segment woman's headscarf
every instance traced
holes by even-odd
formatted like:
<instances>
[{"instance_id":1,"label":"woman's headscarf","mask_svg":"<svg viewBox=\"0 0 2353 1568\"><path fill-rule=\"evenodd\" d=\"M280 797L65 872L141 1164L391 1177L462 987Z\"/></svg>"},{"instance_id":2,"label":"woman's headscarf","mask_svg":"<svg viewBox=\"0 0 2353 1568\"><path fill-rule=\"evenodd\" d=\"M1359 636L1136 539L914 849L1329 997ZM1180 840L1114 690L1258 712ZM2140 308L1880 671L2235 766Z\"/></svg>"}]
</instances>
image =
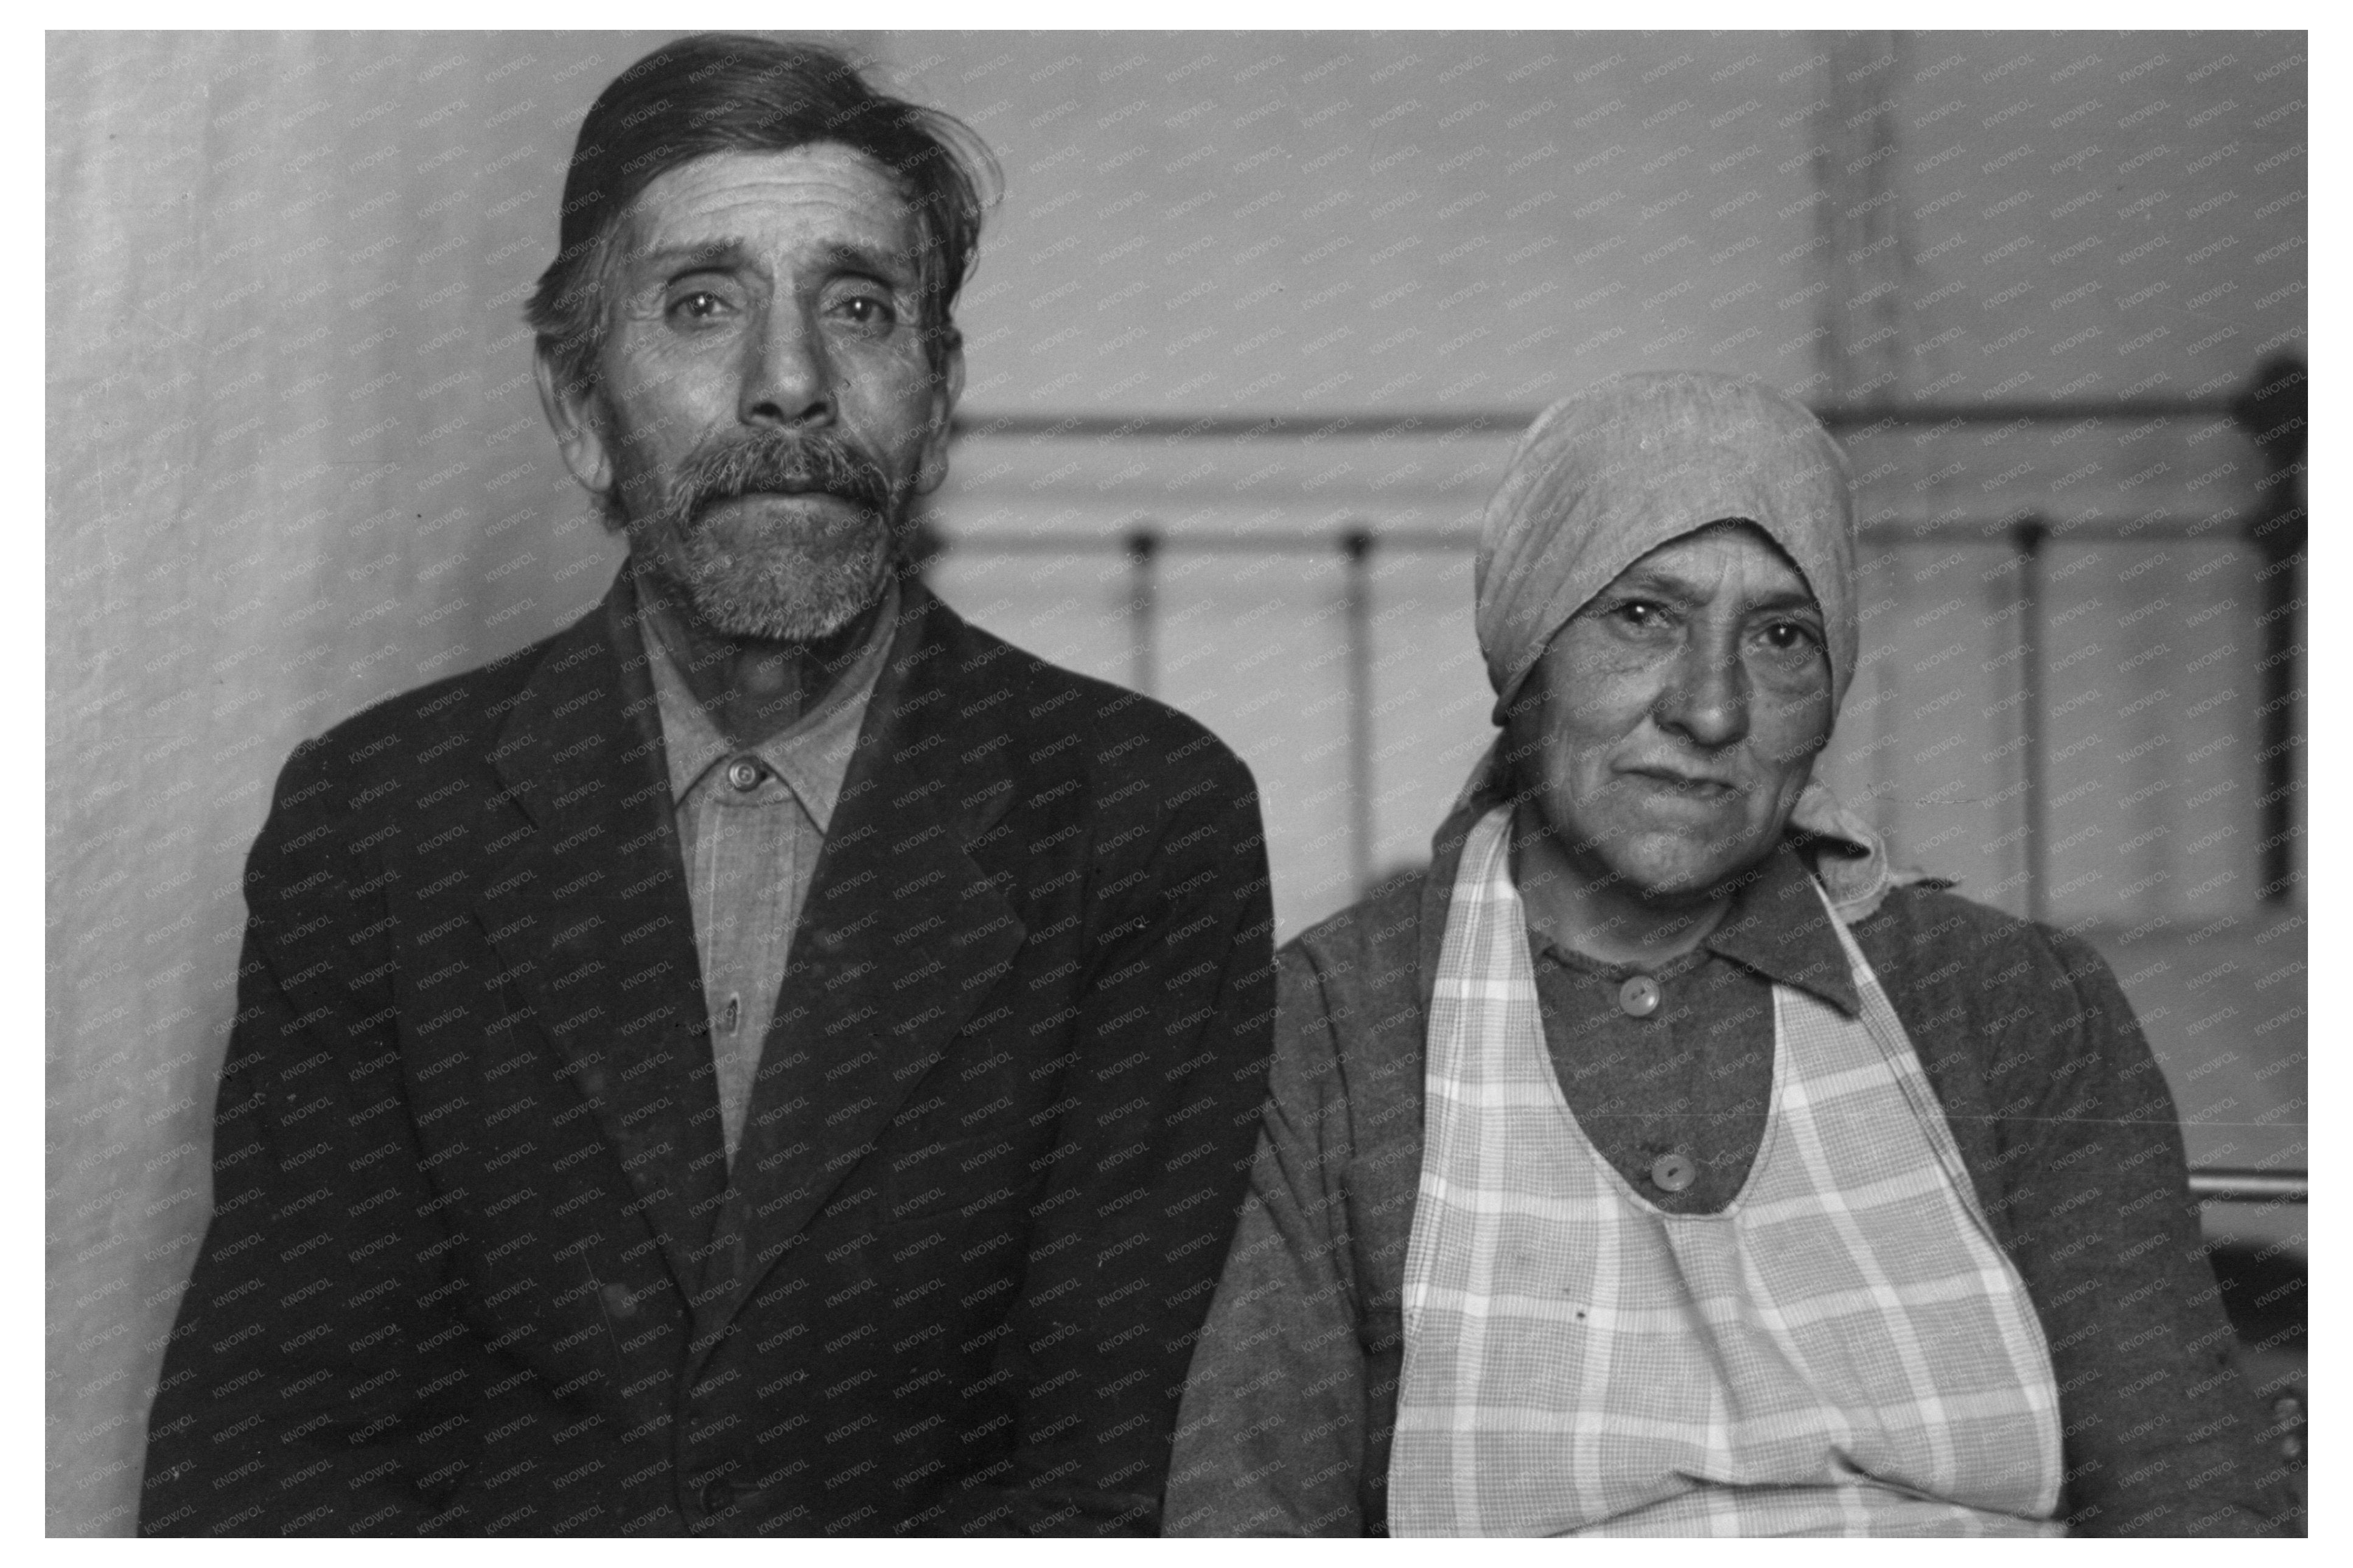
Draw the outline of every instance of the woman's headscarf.
<instances>
[{"instance_id":1,"label":"woman's headscarf","mask_svg":"<svg viewBox=\"0 0 2353 1568\"><path fill-rule=\"evenodd\" d=\"M1725 375L1694 372L1653 372L1618 376L1546 408L1524 436L1485 513L1476 567L1476 627L1497 702L1496 722L1553 637L1581 606L1649 551L1715 521L1746 519L1767 533L1799 568L1824 616L1835 712L1852 677L1858 634L1851 476L1843 454L1810 410L1767 386Z\"/></svg>"},{"instance_id":2,"label":"woman's headscarf","mask_svg":"<svg viewBox=\"0 0 2353 1568\"><path fill-rule=\"evenodd\" d=\"M1823 616L1835 714L1854 675L1859 633L1851 470L1842 452L1810 410L1771 388L1731 376L1702 372L1647 372L1620 375L1548 407L1524 435L1485 512L1475 572L1476 633L1497 700L1494 717L1499 725L1550 641L1581 607L1634 562L1659 546L1715 521L1744 519L1762 530L1798 565ZM1850 919L1868 912L1892 882L1921 879L1890 870L1878 836L1817 782L1802 793L1790 820L1799 831L1834 841L1848 854L1822 857L1819 870ZM1466 788L1463 805L1505 793L1498 750L1491 749Z\"/></svg>"}]
</instances>

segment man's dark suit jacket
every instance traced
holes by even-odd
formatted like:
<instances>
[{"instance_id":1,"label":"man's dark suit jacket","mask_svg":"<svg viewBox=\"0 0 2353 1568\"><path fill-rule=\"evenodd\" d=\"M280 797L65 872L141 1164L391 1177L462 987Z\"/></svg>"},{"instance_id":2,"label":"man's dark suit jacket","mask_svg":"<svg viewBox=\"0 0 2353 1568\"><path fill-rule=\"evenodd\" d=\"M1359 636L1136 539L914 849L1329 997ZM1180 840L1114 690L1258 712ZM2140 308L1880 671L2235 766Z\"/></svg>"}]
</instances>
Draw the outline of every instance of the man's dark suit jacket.
<instances>
[{"instance_id":1,"label":"man's dark suit jacket","mask_svg":"<svg viewBox=\"0 0 2353 1568\"><path fill-rule=\"evenodd\" d=\"M214 1212L153 1404L142 1526L146 1533L1152 1533L1176 1403L1246 1180L1271 1029L1271 914L1260 816L1248 770L1204 728L1153 700L1051 667L974 627L912 584L799 923L730 1185L691 920L660 748L630 703L651 700L620 584L604 608L510 659L386 701L296 751L248 866L249 922L216 1117Z\"/></svg>"}]
</instances>

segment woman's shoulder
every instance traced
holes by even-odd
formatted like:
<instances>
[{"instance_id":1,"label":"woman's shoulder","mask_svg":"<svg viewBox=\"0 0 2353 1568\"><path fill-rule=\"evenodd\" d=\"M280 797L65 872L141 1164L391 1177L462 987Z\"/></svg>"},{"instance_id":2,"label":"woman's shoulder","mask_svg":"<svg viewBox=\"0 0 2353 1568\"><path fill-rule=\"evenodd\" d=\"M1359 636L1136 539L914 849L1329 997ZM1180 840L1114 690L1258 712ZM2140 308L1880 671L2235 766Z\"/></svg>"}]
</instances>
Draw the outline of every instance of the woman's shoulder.
<instances>
[{"instance_id":1,"label":"woman's shoulder","mask_svg":"<svg viewBox=\"0 0 2353 1568\"><path fill-rule=\"evenodd\" d=\"M1402 983L1409 992L1417 977L1422 907L1428 872L1419 868L1398 873L1377 885L1366 897L1299 932L1278 953L1286 973L1313 977L1327 989L1353 991L1385 989Z\"/></svg>"},{"instance_id":2,"label":"woman's shoulder","mask_svg":"<svg viewBox=\"0 0 2353 1568\"><path fill-rule=\"evenodd\" d=\"M1894 889L1873 916L1855 924L1852 931L1940 1089L1957 1089L1964 1079L1983 1083L1995 1104L2025 1093L2039 1099L2047 1078L2078 1058L2104 1060L2109 1068L2134 1068L2148 1053L2128 1000L2100 952L2081 936L2015 916L1942 888L1921 886Z\"/></svg>"},{"instance_id":3,"label":"woman's shoulder","mask_svg":"<svg viewBox=\"0 0 2353 1568\"><path fill-rule=\"evenodd\" d=\"M2106 964L2087 941L2058 928L2016 916L1953 890L1949 884L1921 883L1892 889L1871 917L1853 924L1852 932L1883 978L1890 964L1907 978L1931 983L1967 973L1977 986L2006 987L2025 980L2045 986L2071 984L2094 973L2107 979Z\"/></svg>"},{"instance_id":4,"label":"woman's shoulder","mask_svg":"<svg viewBox=\"0 0 2353 1568\"><path fill-rule=\"evenodd\" d=\"M1365 898L1301 932L1279 952L1277 1028L1277 1085L1295 1078L1322 1083L1324 1092L1348 1101L1359 1138L1380 1139L1384 1130L1419 1127L1425 1029L1421 981L1424 873L1415 870L1387 879Z\"/></svg>"}]
</instances>

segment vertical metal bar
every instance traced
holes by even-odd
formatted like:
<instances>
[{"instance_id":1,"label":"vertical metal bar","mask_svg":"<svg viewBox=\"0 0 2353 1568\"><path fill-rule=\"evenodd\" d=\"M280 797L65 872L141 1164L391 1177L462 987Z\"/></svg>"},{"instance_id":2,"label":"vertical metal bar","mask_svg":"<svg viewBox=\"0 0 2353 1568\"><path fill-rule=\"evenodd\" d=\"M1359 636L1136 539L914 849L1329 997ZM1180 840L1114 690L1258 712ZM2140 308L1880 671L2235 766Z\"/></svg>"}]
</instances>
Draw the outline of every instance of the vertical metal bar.
<instances>
[{"instance_id":1,"label":"vertical metal bar","mask_svg":"<svg viewBox=\"0 0 2353 1568\"><path fill-rule=\"evenodd\" d=\"M1905 35L1894 31L1838 32L1821 37L1821 96L1816 100L1812 174L1817 195L1815 234L1822 252L1820 278L1828 283L1817 310L1819 384L1827 402L1841 408L1900 402L1903 376L1917 358L1902 348L1916 335L1907 330L1913 279L1912 245L1899 190L1901 126L1894 84L1907 75L1904 59L1911 49Z\"/></svg>"},{"instance_id":2,"label":"vertical metal bar","mask_svg":"<svg viewBox=\"0 0 2353 1568\"><path fill-rule=\"evenodd\" d=\"M1369 888L1374 875L1374 790L1371 727L1371 627L1370 623L1372 531L1360 526L1345 531L1338 540L1345 559L1344 588L1345 655L1348 690L1347 739L1350 841L1354 885L1359 897Z\"/></svg>"},{"instance_id":3,"label":"vertical metal bar","mask_svg":"<svg viewBox=\"0 0 2353 1568\"><path fill-rule=\"evenodd\" d=\"M2010 536L2018 558L2015 580L2019 608L2021 744L2022 819L2021 827L2028 916L2036 921L2047 919L2048 843L2044 673L2043 579L2042 552L2050 531L2041 518L2026 517L2012 524Z\"/></svg>"},{"instance_id":4,"label":"vertical metal bar","mask_svg":"<svg viewBox=\"0 0 2353 1568\"><path fill-rule=\"evenodd\" d=\"M1156 562L1164 542L1158 529L1146 522L1131 531L1124 542L1131 564L1128 608L1131 645L1130 687L1147 696L1156 696L1157 669L1158 607Z\"/></svg>"},{"instance_id":5,"label":"vertical metal bar","mask_svg":"<svg viewBox=\"0 0 2353 1568\"><path fill-rule=\"evenodd\" d=\"M2260 700L2257 711L2258 806L2258 899L2269 903L2285 902L2297 889L2295 840L2302 637L2307 515L2304 493L2307 394L2306 369L2301 361L2284 356L2263 363L2233 412L2236 421L2256 447L2263 469L2259 503L2246 531L2259 560Z\"/></svg>"},{"instance_id":6,"label":"vertical metal bar","mask_svg":"<svg viewBox=\"0 0 2353 1568\"><path fill-rule=\"evenodd\" d=\"M2263 626L2258 741L2259 777L2259 900L2274 903L2288 901L2296 888L2295 830L2298 757L2295 754L2298 716L2295 709L2302 698L2299 664L2304 552L2300 539L2291 549L2274 551L2268 539L2258 542L2264 571L2260 599Z\"/></svg>"}]
</instances>

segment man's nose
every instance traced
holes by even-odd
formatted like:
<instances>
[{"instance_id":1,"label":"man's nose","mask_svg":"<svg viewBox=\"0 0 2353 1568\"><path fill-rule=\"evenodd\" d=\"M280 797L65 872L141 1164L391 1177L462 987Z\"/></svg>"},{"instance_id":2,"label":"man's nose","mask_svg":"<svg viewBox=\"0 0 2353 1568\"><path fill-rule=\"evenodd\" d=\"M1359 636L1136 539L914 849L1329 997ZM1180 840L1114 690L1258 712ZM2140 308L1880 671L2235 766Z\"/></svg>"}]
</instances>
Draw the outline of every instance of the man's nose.
<instances>
[{"instance_id":1,"label":"man's nose","mask_svg":"<svg viewBox=\"0 0 2353 1568\"><path fill-rule=\"evenodd\" d=\"M1710 637L1693 636L1679 651L1653 712L1660 726L1682 734L1702 747L1714 749L1730 745L1746 736L1749 727L1750 681L1736 646Z\"/></svg>"},{"instance_id":2,"label":"man's nose","mask_svg":"<svg viewBox=\"0 0 2353 1568\"><path fill-rule=\"evenodd\" d=\"M744 424L798 427L828 423L833 416L832 369L822 335L803 311L788 304L778 304L764 312L757 330L748 336L739 395L739 417Z\"/></svg>"}]
</instances>

